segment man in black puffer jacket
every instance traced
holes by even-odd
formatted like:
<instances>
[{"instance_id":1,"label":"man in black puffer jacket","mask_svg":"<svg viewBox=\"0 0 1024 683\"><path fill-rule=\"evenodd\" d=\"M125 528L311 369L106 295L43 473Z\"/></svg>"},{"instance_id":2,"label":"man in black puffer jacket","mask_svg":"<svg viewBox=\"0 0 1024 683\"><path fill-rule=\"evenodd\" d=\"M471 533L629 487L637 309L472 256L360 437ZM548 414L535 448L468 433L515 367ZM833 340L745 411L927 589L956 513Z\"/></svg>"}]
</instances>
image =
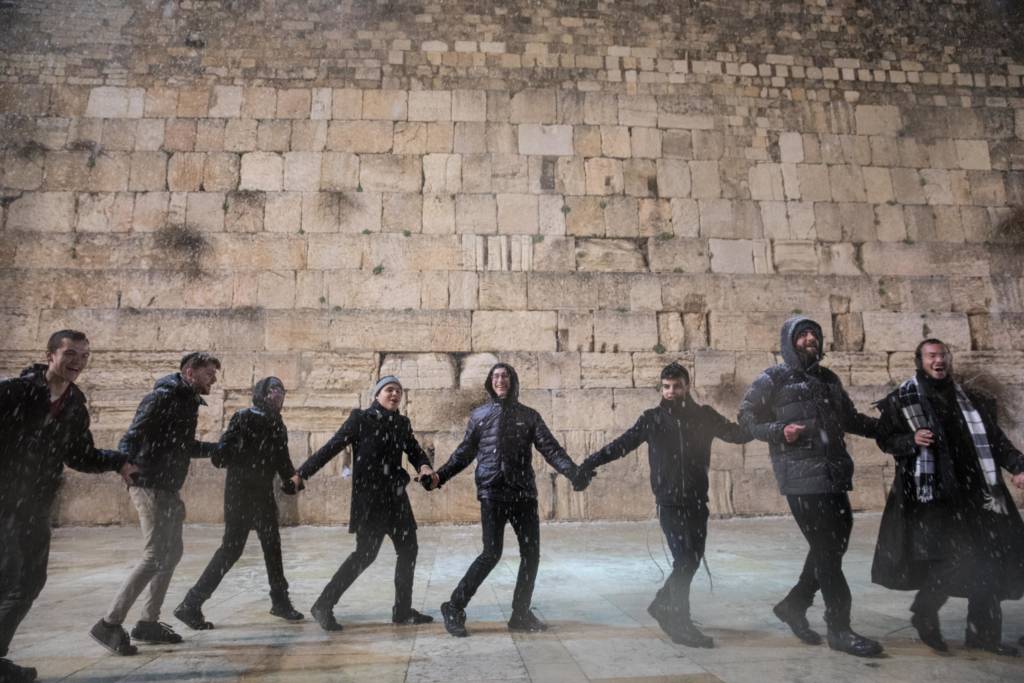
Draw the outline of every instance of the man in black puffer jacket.
<instances>
[{"instance_id":1,"label":"man in black puffer jacket","mask_svg":"<svg viewBox=\"0 0 1024 683\"><path fill-rule=\"evenodd\" d=\"M851 631L851 595L841 566L854 522L847 492L852 489L853 462L845 446L845 433L852 433L871 438L876 437L878 421L857 411L836 374L820 365L824 338L820 324L801 315L786 321L781 328L780 347L784 362L765 370L751 385L741 403L738 420L754 438L768 442L776 481L810 547L798 582L783 601L775 605L774 612L804 643L819 644L822 638L807 623L806 612L820 587L826 606L825 617L829 647L858 656L877 656L883 651L880 644Z\"/></svg>"},{"instance_id":2,"label":"man in black puffer jacket","mask_svg":"<svg viewBox=\"0 0 1024 683\"><path fill-rule=\"evenodd\" d=\"M650 467L650 482L657 504L659 521L673 556L673 571L647 610L674 642L694 647L712 647L714 642L693 624L690 614L690 584L704 554L707 533L710 450L715 437L738 445L752 440L742 427L729 421L709 406L697 404L689 395L690 384L688 371L678 363L671 363L662 370L660 377L661 402L658 407L646 410L628 431L586 459L580 468L589 471L623 457L646 442Z\"/></svg>"},{"instance_id":3,"label":"man in black puffer jacket","mask_svg":"<svg viewBox=\"0 0 1024 683\"><path fill-rule=\"evenodd\" d=\"M278 377L266 377L253 386L252 407L235 412L220 441L218 451L211 457L214 466L227 468L224 495L225 530L222 543L200 577L174 612L176 617L191 628L198 630L212 629L213 625L204 618L201 607L211 596L226 574L242 555L250 531L255 529L263 551L272 600L271 614L290 621L300 621L304 617L292 606L283 567L277 505L274 497L273 484L275 475L280 477L286 493L293 494L297 491L291 478L296 472L290 461L287 429L281 417L286 390Z\"/></svg>"},{"instance_id":4,"label":"man in black puffer jacket","mask_svg":"<svg viewBox=\"0 0 1024 683\"><path fill-rule=\"evenodd\" d=\"M86 334L72 330L62 330L51 335L47 347L47 364L35 364L24 370L20 377L0 382L0 681L18 682L36 680L36 669L14 665L6 657L13 636L46 582L51 533L50 526L51 511L65 465L83 472L119 471L128 482L135 469L120 452L100 450L94 446L86 397L74 382L86 368L91 352Z\"/></svg>"},{"instance_id":5,"label":"man in black puffer jacket","mask_svg":"<svg viewBox=\"0 0 1024 683\"><path fill-rule=\"evenodd\" d=\"M407 625L430 623L434 619L412 608L412 596L415 566L418 553L417 526L406 490L411 479L402 464L403 451L419 476L437 481L428 457L416 439L408 418L399 413L404 389L397 377L388 375L381 378L373 388L373 403L365 410L355 409L332 438L302 464L291 480L298 488L350 444L353 448L352 485L349 532L356 535L356 547L335 573L312 607L311 613L323 630L338 631L344 629L333 614L333 608L346 590L375 560L385 535L390 537L396 551L395 600L392 612L392 623Z\"/></svg>"},{"instance_id":6,"label":"man in black puffer jacket","mask_svg":"<svg viewBox=\"0 0 1024 683\"><path fill-rule=\"evenodd\" d=\"M144 543L143 557L126 580L105 617L97 622L90 631L91 638L116 655L133 655L136 651L121 625L135 601L148 585L149 591L140 620L132 630L131 637L142 642L173 644L181 642L181 637L165 624L159 622L159 614L171 579L182 554L182 530L186 509L178 493L187 476L191 458L209 457L216 452L217 444L200 442L195 438L199 407L206 404L202 397L209 394L221 363L210 354L197 352L182 357L179 372L157 381L152 392L143 398L129 428L121 440L120 448L139 469L135 483L128 491L138 512Z\"/></svg>"},{"instance_id":7,"label":"man in black puffer jacket","mask_svg":"<svg viewBox=\"0 0 1024 683\"><path fill-rule=\"evenodd\" d=\"M582 490L591 476L580 471L554 437L537 411L518 403L519 382L515 371L509 364L497 363L490 369L484 385L492 400L471 412L464 439L437 473L441 486L476 460L475 480L481 507L483 551L472 564L452 594L450 600L440 605L446 628L455 637L466 637L465 608L481 584L501 558L505 523L511 523L519 542L521 559L514 593L512 614L508 624L509 630L543 632L547 627L530 609L539 560L539 519L537 509L535 476L532 465L532 450L534 446L557 471L572 480L577 490Z\"/></svg>"}]
</instances>

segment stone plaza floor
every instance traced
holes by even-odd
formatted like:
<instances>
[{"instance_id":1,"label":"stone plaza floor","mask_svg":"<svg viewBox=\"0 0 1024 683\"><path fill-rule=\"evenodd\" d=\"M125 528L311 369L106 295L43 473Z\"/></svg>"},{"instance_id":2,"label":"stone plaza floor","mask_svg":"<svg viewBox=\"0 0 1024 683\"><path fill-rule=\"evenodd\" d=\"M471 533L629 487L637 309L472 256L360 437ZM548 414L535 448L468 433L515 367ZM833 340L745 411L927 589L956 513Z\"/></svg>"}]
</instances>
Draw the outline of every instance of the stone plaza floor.
<instances>
[{"instance_id":1,"label":"stone plaza floor","mask_svg":"<svg viewBox=\"0 0 1024 683\"><path fill-rule=\"evenodd\" d=\"M375 564L356 582L334 610L345 631L326 634L307 615L316 595L355 543L341 527L298 527L282 529L286 571L295 604L308 618L292 625L270 616L265 573L257 539L251 535L246 552L204 609L215 630L191 632L169 614L219 545L220 527L190 524L185 531L185 556L176 573L162 617L186 638L179 646L141 646L137 657L111 657L87 636L88 628L102 615L138 554L139 534L137 527L55 529L48 584L15 638L10 655L17 663L38 667L41 680L108 682L235 681L550 681L771 683L777 681L915 681L1024 681L1024 659L1009 659L962 649L966 601L952 599L940 615L953 654L940 656L918 642L908 620L911 594L888 591L869 583L869 570L879 514L858 514L845 568L854 597L854 628L884 642L886 657L866 660L799 643L770 612L799 574L806 545L790 518L711 520L707 557L714 590L703 567L693 583L693 616L716 641L715 649L693 649L671 643L645 611L669 564L657 522L559 523L542 526L542 559L534 602L536 611L552 626L546 634L509 634L506 626L519 555L511 529L506 532L505 555L467 610L468 639L451 638L438 622L418 628L390 625L394 553L387 540ZM479 526L421 526L413 605L440 620L439 608L480 548ZM1004 603L1004 635L1009 642L1024 634L1024 602ZM810 611L811 626L824 631L820 601Z\"/></svg>"}]
</instances>

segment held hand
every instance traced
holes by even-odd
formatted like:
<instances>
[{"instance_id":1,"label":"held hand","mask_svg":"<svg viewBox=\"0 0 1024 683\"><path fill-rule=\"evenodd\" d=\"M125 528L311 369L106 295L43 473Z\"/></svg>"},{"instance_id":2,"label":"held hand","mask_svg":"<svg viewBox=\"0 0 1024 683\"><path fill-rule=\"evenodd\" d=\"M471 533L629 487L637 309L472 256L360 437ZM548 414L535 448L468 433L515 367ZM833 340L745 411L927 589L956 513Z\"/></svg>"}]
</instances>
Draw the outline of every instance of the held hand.
<instances>
[{"instance_id":1,"label":"held hand","mask_svg":"<svg viewBox=\"0 0 1024 683\"><path fill-rule=\"evenodd\" d=\"M429 465L422 465L419 471L419 477L416 478L423 484L425 489L429 491L438 488L439 484L439 477L437 473L433 471Z\"/></svg>"},{"instance_id":2,"label":"held hand","mask_svg":"<svg viewBox=\"0 0 1024 683\"><path fill-rule=\"evenodd\" d=\"M140 469L134 464L126 462L121 467L119 470L119 474L128 486L135 484L135 479Z\"/></svg>"},{"instance_id":3,"label":"held hand","mask_svg":"<svg viewBox=\"0 0 1024 683\"><path fill-rule=\"evenodd\" d=\"M794 423L790 424L787 424L784 429L784 438L786 442L791 444L797 441L805 430L807 426L799 424Z\"/></svg>"},{"instance_id":4,"label":"held hand","mask_svg":"<svg viewBox=\"0 0 1024 683\"><path fill-rule=\"evenodd\" d=\"M582 492L588 487L592 480L596 475L596 471L591 468L582 466L577 468L575 474L570 479L574 491L578 492Z\"/></svg>"},{"instance_id":5,"label":"held hand","mask_svg":"<svg viewBox=\"0 0 1024 683\"><path fill-rule=\"evenodd\" d=\"M1011 481L1014 486L1019 489L1024 489L1024 473L1020 473L1015 475L1011 479Z\"/></svg>"},{"instance_id":6,"label":"held hand","mask_svg":"<svg viewBox=\"0 0 1024 683\"><path fill-rule=\"evenodd\" d=\"M934 434L930 430L921 428L917 430L914 435L914 441L916 445L926 447L932 446L935 442Z\"/></svg>"},{"instance_id":7,"label":"held hand","mask_svg":"<svg viewBox=\"0 0 1024 683\"><path fill-rule=\"evenodd\" d=\"M304 481L300 475L296 473L290 479L294 487L295 491L300 491L305 489Z\"/></svg>"}]
</instances>

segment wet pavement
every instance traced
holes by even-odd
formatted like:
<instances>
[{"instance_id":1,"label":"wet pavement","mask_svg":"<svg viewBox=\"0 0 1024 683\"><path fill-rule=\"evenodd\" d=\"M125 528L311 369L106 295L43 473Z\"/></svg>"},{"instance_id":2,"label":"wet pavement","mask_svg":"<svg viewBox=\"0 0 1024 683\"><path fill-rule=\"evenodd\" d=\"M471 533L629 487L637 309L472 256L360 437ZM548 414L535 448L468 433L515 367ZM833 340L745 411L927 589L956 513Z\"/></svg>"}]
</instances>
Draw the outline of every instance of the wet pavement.
<instances>
[{"instance_id":1,"label":"wet pavement","mask_svg":"<svg viewBox=\"0 0 1024 683\"><path fill-rule=\"evenodd\" d=\"M908 622L911 593L891 592L869 583L869 571L879 514L858 515L845 567L854 598L854 629L884 642L886 657L866 660L799 643L770 611L797 578L806 548L794 523L788 518L711 520L707 557L710 574L702 568L693 583L693 616L716 642L715 649L693 649L671 643L645 609L671 565L656 522L543 524L541 566L534 599L535 611L552 626L543 634L512 634L506 629L519 555L511 530L507 531L504 557L467 608L468 639L451 638L439 623L416 627L390 624L394 552L387 540L376 561L341 600L334 613L345 628L341 633L325 633L308 616L309 606L355 542L341 527L297 527L282 529L286 571L296 607L308 617L295 625L270 616L265 573L256 535L251 536L245 553L204 609L215 630L191 632L170 614L220 544L220 527L194 524L185 529L185 555L172 583L162 619L183 634L185 642L174 646L141 645L137 657L110 656L87 636L88 628L103 614L138 553L139 531L133 527L55 529L48 584L15 638L10 655L18 664L36 666L43 681L123 681L375 681L594 681L648 683L669 681L751 683L782 681L1024 681L1024 659L1008 659L963 649L966 601L953 598L940 614L952 655L938 655L919 642ZM480 549L479 526L420 527L414 606L440 620L439 608ZM1004 603L1004 636L1009 641L1024 635L1024 602ZM824 632L820 599L808 614L813 628Z\"/></svg>"}]
</instances>

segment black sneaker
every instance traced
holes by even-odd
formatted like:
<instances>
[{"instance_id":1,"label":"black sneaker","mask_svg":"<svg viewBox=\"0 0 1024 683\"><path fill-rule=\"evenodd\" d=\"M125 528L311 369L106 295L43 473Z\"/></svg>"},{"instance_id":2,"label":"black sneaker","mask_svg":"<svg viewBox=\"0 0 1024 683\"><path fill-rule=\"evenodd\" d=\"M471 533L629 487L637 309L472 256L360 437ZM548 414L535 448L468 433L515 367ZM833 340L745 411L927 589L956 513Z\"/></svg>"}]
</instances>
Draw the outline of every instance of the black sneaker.
<instances>
[{"instance_id":1,"label":"black sneaker","mask_svg":"<svg viewBox=\"0 0 1024 683\"><path fill-rule=\"evenodd\" d=\"M1002 643L998 640L984 640L973 631L968 629L965 636L964 644L965 648L985 651L997 655L1011 657L1019 657L1019 651L1016 647Z\"/></svg>"},{"instance_id":2,"label":"black sneaker","mask_svg":"<svg viewBox=\"0 0 1024 683\"><path fill-rule=\"evenodd\" d=\"M193 630L210 630L214 628L214 624L206 620L199 606L191 605L183 601L174 609L173 614L177 619Z\"/></svg>"},{"instance_id":3,"label":"black sneaker","mask_svg":"<svg viewBox=\"0 0 1024 683\"><path fill-rule=\"evenodd\" d=\"M696 648L714 648L714 643L713 639L702 632L688 619L681 619L673 628L669 635L674 643Z\"/></svg>"},{"instance_id":4,"label":"black sneaker","mask_svg":"<svg viewBox=\"0 0 1024 683\"><path fill-rule=\"evenodd\" d=\"M508 629L511 631L534 632L542 632L548 630L548 625L539 619L531 609L521 614L514 613L508 622Z\"/></svg>"},{"instance_id":5,"label":"black sneaker","mask_svg":"<svg viewBox=\"0 0 1024 683\"><path fill-rule=\"evenodd\" d=\"M829 630L827 634L827 640L829 648L859 657L875 657L883 654L883 649L880 643L871 639L862 636L849 629L840 631Z\"/></svg>"},{"instance_id":6,"label":"black sneaker","mask_svg":"<svg viewBox=\"0 0 1024 683\"><path fill-rule=\"evenodd\" d=\"M30 683L37 679L37 669L30 667L22 667L17 665L5 658L0 658L0 682L5 683Z\"/></svg>"},{"instance_id":7,"label":"black sneaker","mask_svg":"<svg viewBox=\"0 0 1024 683\"><path fill-rule=\"evenodd\" d=\"M790 604L784 601L777 604L773 609L775 616L788 626L794 634L803 642L810 645L820 645L822 641L821 635L811 629L806 618L806 613L790 606Z\"/></svg>"},{"instance_id":8,"label":"black sneaker","mask_svg":"<svg viewBox=\"0 0 1024 683\"><path fill-rule=\"evenodd\" d=\"M444 621L445 628L449 634L455 637L467 637L468 633L465 627L465 609L457 608L449 602L443 602L440 608Z\"/></svg>"},{"instance_id":9,"label":"black sneaker","mask_svg":"<svg viewBox=\"0 0 1024 683\"><path fill-rule=\"evenodd\" d=\"M121 625L110 625L102 619L90 629L89 634L94 640L113 654L121 656L131 656L137 654L137 648L132 644L128 634Z\"/></svg>"},{"instance_id":10,"label":"black sneaker","mask_svg":"<svg viewBox=\"0 0 1024 683\"><path fill-rule=\"evenodd\" d=\"M921 641L925 643L930 648L938 652L945 653L949 651L949 647L943 638L940 628L940 624L937 615L931 614L927 615L918 613L914 613L911 619L911 624L916 630Z\"/></svg>"},{"instance_id":11,"label":"black sneaker","mask_svg":"<svg viewBox=\"0 0 1024 683\"><path fill-rule=\"evenodd\" d=\"M648 614L656 620L662 631L671 637L675 632L674 623L675 620L671 611L656 599L650 603L647 609Z\"/></svg>"},{"instance_id":12,"label":"black sneaker","mask_svg":"<svg viewBox=\"0 0 1024 683\"><path fill-rule=\"evenodd\" d=\"M290 602L282 602L278 603L274 603L270 611L271 615L290 621L301 621L304 619L304 615L296 610Z\"/></svg>"},{"instance_id":13,"label":"black sneaker","mask_svg":"<svg viewBox=\"0 0 1024 683\"><path fill-rule=\"evenodd\" d=\"M177 644L182 642L182 637L178 634L167 624L162 622L148 621L138 621L131 632L131 637L136 640L152 644Z\"/></svg>"},{"instance_id":14,"label":"black sneaker","mask_svg":"<svg viewBox=\"0 0 1024 683\"><path fill-rule=\"evenodd\" d=\"M332 610L326 608L322 608L314 604L311 610L311 614L323 630L331 632L342 631L343 627L334 617Z\"/></svg>"},{"instance_id":15,"label":"black sneaker","mask_svg":"<svg viewBox=\"0 0 1024 683\"><path fill-rule=\"evenodd\" d=\"M400 613L393 609L393 615L392 619L393 623L401 625L414 625L431 623L435 620L432 616L424 614L414 609L410 608L407 612Z\"/></svg>"}]
</instances>

